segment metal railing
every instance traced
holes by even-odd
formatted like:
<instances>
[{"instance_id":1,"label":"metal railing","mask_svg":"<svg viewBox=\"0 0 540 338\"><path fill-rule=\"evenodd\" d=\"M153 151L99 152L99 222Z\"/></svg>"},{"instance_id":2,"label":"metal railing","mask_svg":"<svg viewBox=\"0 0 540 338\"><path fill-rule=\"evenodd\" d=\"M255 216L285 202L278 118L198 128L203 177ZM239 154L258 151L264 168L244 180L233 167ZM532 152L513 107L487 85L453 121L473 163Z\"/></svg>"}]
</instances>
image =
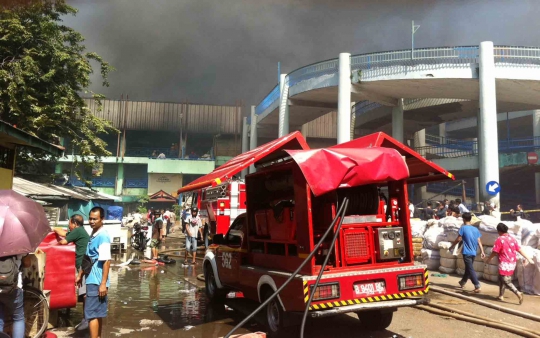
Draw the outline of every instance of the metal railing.
<instances>
[{"instance_id":1,"label":"metal railing","mask_svg":"<svg viewBox=\"0 0 540 338\"><path fill-rule=\"evenodd\" d=\"M214 161L213 151L211 148L209 154L208 152L209 157L204 157L197 155L190 157L191 155L186 153L183 158L179 157L178 150L172 150L169 148L159 148L137 147L127 147L124 157L145 157L149 158L158 159L160 154L165 154L165 159L186 160L203 160Z\"/></svg>"},{"instance_id":2,"label":"metal railing","mask_svg":"<svg viewBox=\"0 0 540 338\"><path fill-rule=\"evenodd\" d=\"M128 178L124 180L124 187L127 188L147 188L148 186L148 179L147 177L145 178Z\"/></svg>"},{"instance_id":3,"label":"metal railing","mask_svg":"<svg viewBox=\"0 0 540 338\"><path fill-rule=\"evenodd\" d=\"M93 177L95 178L87 179L91 181L92 187L115 187L115 183L116 179L115 177ZM73 186L84 187L85 185L84 181L73 177L69 180L69 183Z\"/></svg>"},{"instance_id":4,"label":"metal railing","mask_svg":"<svg viewBox=\"0 0 540 338\"><path fill-rule=\"evenodd\" d=\"M264 99L257 105L255 109L255 113L256 115L260 115L265 111L274 103L279 101L280 94L279 89L280 87L279 82L270 92L270 93L266 95ZM251 116L248 117L248 121L250 124L251 120Z\"/></svg>"},{"instance_id":5,"label":"metal railing","mask_svg":"<svg viewBox=\"0 0 540 338\"><path fill-rule=\"evenodd\" d=\"M425 157L429 155L440 157L455 157L474 156L478 154L478 142L452 139L431 135L426 135L426 142L432 145L421 147L416 147L415 150L423 156ZM498 143L499 153L528 152L533 151L540 148L540 137L532 137L530 138L508 139L499 140Z\"/></svg>"},{"instance_id":6,"label":"metal railing","mask_svg":"<svg viewBox=\"0 0 540 338\"><path fill-rule=\"evenodd\" d=\"M477 64L479 57L479 46L457 46L453 47L420 48L411 53L411 49L355 55L351 56L351 70L354 74L379 68L397 66L413 66L423 64L441 64L458 65ZM540 64L540 48L534 47L504 46L494 46L494 53L495 63L508 64ZM327 75L334 75L338 73L339 65L338 59L331 59L302 67L290 73L287 77L290 88L304 81L314 79L315 77ZM256 110L257 115L261 114L279 99L279 84L257 105ZM322 81L315 84L312 89L324 87Z\"/></svg>"}]
</instances>

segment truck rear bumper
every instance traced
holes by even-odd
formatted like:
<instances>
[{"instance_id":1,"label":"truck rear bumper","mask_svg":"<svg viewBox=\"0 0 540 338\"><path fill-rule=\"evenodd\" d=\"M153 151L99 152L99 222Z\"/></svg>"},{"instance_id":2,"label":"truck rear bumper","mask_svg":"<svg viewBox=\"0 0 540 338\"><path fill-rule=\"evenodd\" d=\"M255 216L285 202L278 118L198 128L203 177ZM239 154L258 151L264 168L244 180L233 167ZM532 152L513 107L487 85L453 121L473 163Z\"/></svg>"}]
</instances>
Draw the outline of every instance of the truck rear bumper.
<instances>
[{"instance_id":1,"label":"truck rear bumper","mask_svg":"<svg viewBox=\"0 0 540 338\"><path fill-rule=\"evenodd\" d=\"M344 313L374 310L388 309L425 304L429 302L427 298L420 298L414 299L407 299L386 301L370 303L365 303L346 306L316 311L310 311L309 315L314 318L318 318L332 316Z\"/></svg>"}]
</instances>

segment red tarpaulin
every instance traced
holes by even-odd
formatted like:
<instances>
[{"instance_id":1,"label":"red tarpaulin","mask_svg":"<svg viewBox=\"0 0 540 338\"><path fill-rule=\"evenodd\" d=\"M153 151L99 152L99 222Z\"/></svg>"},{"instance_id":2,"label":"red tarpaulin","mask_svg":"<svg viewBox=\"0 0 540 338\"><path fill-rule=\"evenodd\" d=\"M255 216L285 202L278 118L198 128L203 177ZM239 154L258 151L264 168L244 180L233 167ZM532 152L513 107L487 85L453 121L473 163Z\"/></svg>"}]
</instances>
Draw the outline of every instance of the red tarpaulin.
<instances>
[{"instance_id":1,"label":"red tarpaulin","mask_svg":"<svg viewBox=\"0 0 540 338\"><path fill-rule=\"evenodd\" d=\"M368 184L385 182L391 180L401 180L409 177L409 171L407 165L397 150L377 147L364 149L344 148L330 148L310 150L286 150L299 166L314 195L318 196L341 187L353 187Z\"/></svg>"},{"instance_id":2,"label":"red tarpaulin","mask_svg":"<svg viewBox=\"0 0 540 338\"><path fill-rule=\"evenodd\" d=\"M406 162L409 169L409 179L406 181L410 184L428 182L447 179L455 179L453 175L441 167L423 157L415 151L386 134L381 132L377 132L351 141L330 147L330 149L349 148L364 148L381 147L395 149L403 156L405 156Z\"/></svg>"},{"instance_id":3,"label":"red tarpaulin","mask_svg":"<svg viewBox=\"0 0 540 338\"><path fill-rule=\"evenodd\" d=\"M178 190L178 193L181 193L198 189L205 187L210 186L215 182L220 183L220 182L231 178L250 166L258 162L274 160L283 156L280 150L289 149L309 149L308 145L300 132L296 131L288 135L267 143L247 152L240 154L208 174L199 178Z\"/></svg>"},{"instance_id":4,"label":"red tarpaulin","mask_svg":"<svg viewBox=\"0 0 540 338\"><path fill-rule=\"evenodd\" d=\"M75 244L59 245L55 232L50 232L40 245L39 249L46 253L44 284L44 290L51 290L50 297L50 309L58 309L75 307L77 301L75 283Z\"/></svg>"}]
</instances>

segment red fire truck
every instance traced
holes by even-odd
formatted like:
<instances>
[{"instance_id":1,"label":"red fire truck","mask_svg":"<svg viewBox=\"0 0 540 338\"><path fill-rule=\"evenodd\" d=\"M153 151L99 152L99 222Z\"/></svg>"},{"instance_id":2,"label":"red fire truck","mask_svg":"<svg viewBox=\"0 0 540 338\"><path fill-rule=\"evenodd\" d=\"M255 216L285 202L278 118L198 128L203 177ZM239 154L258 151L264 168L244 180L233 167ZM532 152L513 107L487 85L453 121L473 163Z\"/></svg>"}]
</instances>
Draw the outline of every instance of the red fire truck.
<instances>
[{"instance_id":1,"label":"red fire truck","mask_svg":"<svg viewBox=\"0 0 540 338\"><path fill-rule=\"evenodd\" d=\"M211 234L226 234L230 226L239 214L246 213L246 191L244 181L237 176L241 171L262 158L267 157L269 153L282 151L284 145L288 145L288 149L310 149L303 138L289 137L285 137L276 140L264 145L264 152L259 148L247 152L237 156L215 170L211 173L200 178L179 189L178 192L184 194L187 200L191 200L192 205L199 208L202 221L209 224Z\"/></svg>"},{"instance_id":2,"label":"red fire truck","mask_svg":"<svg viewBox=\"0 0 540 338\"><path fill-rule=\"evenodd\" d=\"M229 291L241 291L246 298L263 303L290 278L290 282L265 308L265 317L270 335L278 335L285 323L286 314L304 312L311 294L314 300L309 305L310 317L324 317L349 312L356 312L362 325L369 329L383 329L390 325L394 311L400 307L423 304L429 288L425 266L414 264L408 208L407 184L454 178L450 173L423 158L417 153L383 133L377 133L335 146L322 149L309 149L300 133L296 132L232 159L226 171L219 168L201 180L214 180L224 172L238 172L254 163L256 172L246 176L247 212L237 217L225 235L214 235L214 244L207 250L204 260L204 269L207 295L213 302L223 301ZM314 250L324 233L337 232L334 246L330 235ZM292 274L314 251L314 255L298 274ZM312 288L321 269L323 273L317 288ZM322 267L327 257L329 263Z\"/></svg>"}]
</instances>

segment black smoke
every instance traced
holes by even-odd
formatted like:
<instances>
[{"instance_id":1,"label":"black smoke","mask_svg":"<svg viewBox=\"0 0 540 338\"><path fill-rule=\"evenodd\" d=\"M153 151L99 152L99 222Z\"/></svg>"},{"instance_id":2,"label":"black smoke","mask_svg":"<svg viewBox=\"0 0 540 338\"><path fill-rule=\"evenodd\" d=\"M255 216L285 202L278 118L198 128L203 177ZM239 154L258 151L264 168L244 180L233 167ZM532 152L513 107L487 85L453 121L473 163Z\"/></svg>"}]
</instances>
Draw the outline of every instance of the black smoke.
<instances>
[{"instance_id":1,"label":"black smoke","mask_svg":"<svg viewBox=\"0 0 540 338\"><path fill-rule=\"evenodd\" d=\"M281 61L282 72L286 73L304 65L338 56L341 51L354 54L410 48L411 19L421 26L415 35L416 47L426 47L464 45L478 45L481 41L490 40L499 45L517 45L540 46L540 7L535 0L512 1L492 0L399 1L265 0L114 0L107 1L72 0L71 4L80 10L78 16L65 18L65 23L81 32L85 36L88 49L99 53L117 69L110 77L111 87L102 89L96 74L93 88L111 98L119 98L121 93L129 93L130 99L217 104L232 104L241 99L247 105L258 104L277 82L277 62Z\"/></svg>"}]
</instances>

